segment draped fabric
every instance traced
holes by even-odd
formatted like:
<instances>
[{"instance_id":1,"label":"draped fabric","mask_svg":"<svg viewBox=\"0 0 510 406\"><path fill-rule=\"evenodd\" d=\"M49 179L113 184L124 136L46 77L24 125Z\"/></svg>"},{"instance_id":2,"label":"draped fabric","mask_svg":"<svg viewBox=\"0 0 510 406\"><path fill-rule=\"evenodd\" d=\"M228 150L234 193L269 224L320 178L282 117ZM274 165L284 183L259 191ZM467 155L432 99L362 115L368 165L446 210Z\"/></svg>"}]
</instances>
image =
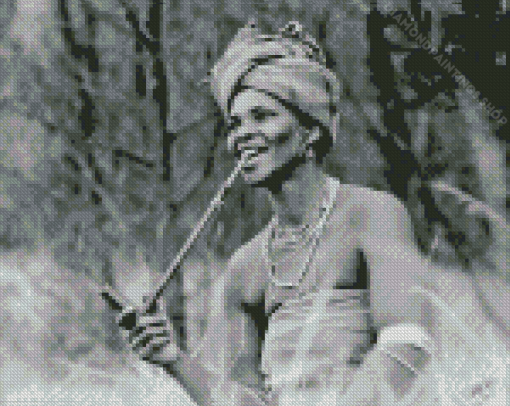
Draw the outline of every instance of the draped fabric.
<instances>
[{"instance_id":1,"label":"draped fabric","mask_svg":"<svg viewBox=\"0 0 510 406\"><path fill-rule=\"evenodd\" d=\"M508 389L510 385L510 358L504 344L496 335L490 323L481 331L477 331L459 321L454 309L445 304L433 292L416 288L416 299L429 313L431 324L427 327L415 324L402 324L387 326L377 333L377 343L364 354L369 344L367 292L347 290L322 291L288 303L273 315L264 348L262 363L263 370L268 376L267 384L275 388L271 405L294 406L321 403L342 406L411 406L415 405L426 406L496 406L508 404Z\"/></svg>"},{"instance_id":2,"label":"draped fabric","mask_svg":"<svg viewBox=\"0 0 510 406\"><path fill-rule=\"evenodd\" d=\"M355 375L346 393L336 393L336 405L427 406L496 406L508 404L508 390L510 386L510 357L504 343L495 332L492 324L487 324L482 330L476 330L472 327L461 322L456 315L456 311L438 298L434 293L420 288L415 290L416 300L426 309L431 322L428 327L414 324L401 324L386 327L379 332L377 345L366 355L362 366Z\"/></svg>"},{"instance_id":3,"label":"draped fabric","mask_svg":"<svg viewBox=\"0 0 510 406\"><path fill-rule=\"evenodd\" d=\"M262 370L267 375L266 383L273 391L273 401L283 405L315 404L324 394L330 391L342 390L350 380L361 359L361 355L370 345L370 328L368 296L365 290L324 289L309 294L301 298L289 300L273 314L270 320L262 355Z\"/></svg>"},{"instance_id":4,"label":"draped fabric","mask_svg":"<svg viewBox=\"0 0 510 406\"><path fill-rule=\"evenodd\" d=\"M243 86L261 90L267 90L288 101L305 113L316 119L328 128L330 124L330 107L332 104L329 83L331 75L321 66L306 59L275 59L273 63L259 66L248 74L243 82Z\"/></svg>"}]
</instances>

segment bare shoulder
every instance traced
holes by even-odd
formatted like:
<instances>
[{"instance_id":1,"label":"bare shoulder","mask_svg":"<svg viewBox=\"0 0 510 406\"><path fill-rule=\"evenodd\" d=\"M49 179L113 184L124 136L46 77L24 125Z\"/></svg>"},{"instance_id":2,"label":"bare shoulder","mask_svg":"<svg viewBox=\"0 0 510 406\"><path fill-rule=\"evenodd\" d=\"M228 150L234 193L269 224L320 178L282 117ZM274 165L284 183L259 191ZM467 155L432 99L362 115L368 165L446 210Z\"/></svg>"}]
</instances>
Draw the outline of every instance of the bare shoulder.
<instances>
[{"instance_id":1,"label":"bare shoulder","mask_svg":"<svg viewBox=\"0 0 510 406\"><path fill-rule=\"evenodd\" d=\"M336 205L337 207L330 220L343 226L342 229L346 229L352 232L360 233L368 230L371 222L379 221L384 211L405 210L403 204L392 193L381 191L358 185L346 184L341 184L337 196Z\"/></svg>"},{"instance_id":2,"label":"bare shoulder","mask_svg":"<svg viewBox=\"0 0 510 406\"><path fill-rule=\"evenodd\" d=\"M402 202L393 194L390 192L376 190L372 188L358 185L346 184L341 184L340 190L340 194L338 198L344 200L346 203L356 207L365 207L371 210L381 210L389 205L393 208L399 206L403 206Z\"/></svg>"},{"instance_id":3,"label":"bare shoulder","mask_svg":"<svg viewBox=\"0 0 510 406\"><path fill-rule=\"evenodd\" d=\"M386 232L397 233L399 237L408 242L412 237L412 227L409 214L401 200L391 193L357 185L347 184L341 184L337 196L337 207L330 220L331 224L329 232L342 237L347 244L349 240L351 245L362 246L367 236Z\"/></svg>"}]
</instances>

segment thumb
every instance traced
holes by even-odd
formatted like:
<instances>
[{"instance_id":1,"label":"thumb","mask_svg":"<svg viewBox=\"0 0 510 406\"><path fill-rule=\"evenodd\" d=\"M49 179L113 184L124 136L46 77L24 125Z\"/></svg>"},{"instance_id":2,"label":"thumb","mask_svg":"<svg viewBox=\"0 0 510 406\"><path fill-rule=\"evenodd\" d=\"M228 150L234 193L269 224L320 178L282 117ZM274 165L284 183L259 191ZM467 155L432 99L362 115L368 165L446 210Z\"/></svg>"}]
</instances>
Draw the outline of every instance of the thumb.
<instances>
[{"instance_id":1,"label":"thumb","mask_svg":"<svg viewBox=\"0 0 510 406\"><path fill-rule=\"evenodd\" d=\"M154 352L152 356L153 361L170 362L174 362L178 360L181 356L181 351L174 341L170 339L170 342L163 347L162 347L160 351Z\"/></svg>"}]
</instances>

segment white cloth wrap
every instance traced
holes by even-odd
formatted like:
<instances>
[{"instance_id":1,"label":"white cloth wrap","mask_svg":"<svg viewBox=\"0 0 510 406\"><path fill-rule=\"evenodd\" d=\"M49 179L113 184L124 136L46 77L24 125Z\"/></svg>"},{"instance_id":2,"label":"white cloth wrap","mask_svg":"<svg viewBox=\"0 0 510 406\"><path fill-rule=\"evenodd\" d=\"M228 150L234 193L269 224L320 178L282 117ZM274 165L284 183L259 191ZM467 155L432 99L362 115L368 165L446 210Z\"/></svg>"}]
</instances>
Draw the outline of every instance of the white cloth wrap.
<instances>
[{"instance_id":1,"label":"white cloth wrap","mask_svg":"<svg viewBox=\"0 0 510 406\"><path fill-rule=\"evenodd\" d=\"M292 103L296 103L299 108L316 119L329 128L336 124L337 116L330 114L330 105L336 105L340 95L340 86L336 75L325 67L324 63L314 58L311 48L298 40L276 36L261 35L260 30L253 25L249 24L238 32L221 58L209 74L206 80L210 85L215 98L227 119L229 114L229 105L236 85L241 81L243 86L248 86L275 93ZM333 138L336 131L331 131Z\"/></svg>"},{"instance_id":2,"label":"white cloth wrap","mask_svg":"<svg viewBox=\"0 0 510 406\"><path fill-rule=\"evenodd\" d=\"M329 107L335 104L332 83L334 79L332 74L322 66L307 59L284 58L286 59L275 59L271 64L261 65L246 75L242 85L252 88L273 93L297 107L303 112L314 118L330 129L332 116Z\"/></svg>"},{"instance_id":3,"label":"white cloth wrap","mask_svg":"<svg viewBox=\"0 0 510 406\"><path fill-rule=\"evenodd\" d=\"M340 290L332 289L308 294L302 298L289 300L273 314L270 320L262 355L262 371L267 375L266 384L276 390L283 385L298 385L300 380L305 381L312 378L321 385L322 389L329 387L338 389L345 386L357 363L352 361L362 358L360 354L370 345L370 332L369 309L366 290ZM314 390L318 389L315 385Z\"/></svg>"}]
</instances>

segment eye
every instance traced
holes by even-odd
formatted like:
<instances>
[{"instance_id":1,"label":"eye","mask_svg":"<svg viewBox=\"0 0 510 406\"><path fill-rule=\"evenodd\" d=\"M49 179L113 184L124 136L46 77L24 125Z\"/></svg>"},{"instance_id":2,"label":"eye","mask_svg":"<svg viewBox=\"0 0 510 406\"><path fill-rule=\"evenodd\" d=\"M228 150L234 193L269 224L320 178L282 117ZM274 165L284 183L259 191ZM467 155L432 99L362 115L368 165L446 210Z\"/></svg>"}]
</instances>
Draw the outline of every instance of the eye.
<instances>
[{"instance_id":1,"label":"eye","mask_svg":"<svg viewBox=\"0 0 510 406\"><path fill-rule=\"evenodd\" d=\"M239 117L235 116L231 117L228 123L228 131L232 131L234 130L241 125L241 120Z\"/></svg>"},{"instance_id":2,"label":"eye","mask_svg":"<svg viewBox=\"0 0 510 406\"><path fill-rule=\"evenodd\" d=\"M251 111L251 114L254 120L255 121L260 123L266 121L268 117L273 116L277 116L277 114L275 111L263 109L261 108L256 108Z\"/></svg>"}]
</instances>

